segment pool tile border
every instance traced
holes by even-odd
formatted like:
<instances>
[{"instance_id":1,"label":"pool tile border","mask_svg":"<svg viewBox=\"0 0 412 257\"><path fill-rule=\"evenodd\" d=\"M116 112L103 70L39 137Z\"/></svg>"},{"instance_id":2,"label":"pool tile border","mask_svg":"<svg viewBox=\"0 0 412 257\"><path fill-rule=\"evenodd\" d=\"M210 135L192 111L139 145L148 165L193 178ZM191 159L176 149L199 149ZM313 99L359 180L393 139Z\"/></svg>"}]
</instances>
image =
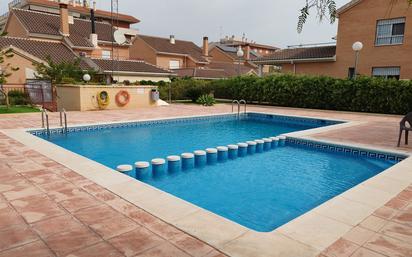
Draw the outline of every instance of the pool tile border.
<instances>
[{"instance_id":1,"label":"pool tile border","mask_svg":"<svg viewBox=\"0 0 412 257\"><path fill-rule=\"evenodd\" d=\"M291 137L287 137L287 144L292 144L298 147L310 148L322 151L333 152L355 156L360 157L365 157L373 159L377 159L389 161L396 163L398 163L408 158L408 155L399 153L389 153L385 151L374 150L365 148L353 147L341 144L323 142L318 140L304 139L297 138Z\"/></svg>"},{"instance_id":2,"label":"pool tile border","mask_svg":"<svg viewBox=\"0 0 412 257\"><path fill-rule=\"evenodd\" d=\"M22 143L55 161L56 161L111 191L126 200L144 209L163 220L196 237L210 244L228 255L237 256L316 256L332 243L354 227L354 223L367 217L388 200L402 191L407 183L412 183L412 158L407 158L389 169L323 204L269 233L256 232L155 188L117 172L100 164L41 139L21 129L14 130L2 130L4 134ZM360 122L348 122L335 125L286 134L289 140L314 141L319 143L343 145L338 143L311 139L309 135L356 125ZM351 220L343 220L332 212L326 211L332 206L336 211L343 210L347 206L348 202L360 206L364 206L363 211ZM398 190L386 190L385 185L373 183L378 179L383 180L391 179L400 185ZM408 156L405 152L390 151L389 154ZM388 152L384 149L373 149L366 147L370 152ZM345 146L351 148L364 148L364 146L351 144ZM373 198L373 204L368 202ZM381 197L376 198L377 193ZM171 209L175 210L170 214Z\"/></svg>"},{"instance_id":3,"label":"pool tile border","mask_svg":"<svg viewBox=\"0 0 412 257\"><path fill-rule=\"evenodd\" d=\"M174 118L174 117L165 119L147 120L136 121L118 122L103 124L91 124L79 125L68 127L67 132L70 133L84 131L92 131L116 128L138 127L162 124L171 124L186 123L195 121L218 120L231 120L237 117L237 114L230 113L221 114L200 116L180 117ZM304 125L309 124L328 126L344 123L346 121L341 121L329 119L320 119L305 117L298 117L265 113L249 112L240 115L239 117L242 118L246 115L256 119L266 120L264 121L270 120L283 123ZM27 129L28 132L34 135L41 136L47 133L45 128ZM50 129L50 134L63 134L64 132L63 128L59 127Z\"/></svg>"}]
</instances>

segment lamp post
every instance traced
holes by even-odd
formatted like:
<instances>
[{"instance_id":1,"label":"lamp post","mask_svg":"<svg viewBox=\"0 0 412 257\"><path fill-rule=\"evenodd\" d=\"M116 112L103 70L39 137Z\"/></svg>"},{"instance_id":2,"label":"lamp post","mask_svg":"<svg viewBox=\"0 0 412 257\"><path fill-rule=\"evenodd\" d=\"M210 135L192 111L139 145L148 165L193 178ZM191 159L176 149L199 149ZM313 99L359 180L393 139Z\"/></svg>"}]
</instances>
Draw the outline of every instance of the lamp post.
<instances>
[{"instance_id":1,"label":"lamp post","mask_svg":"<svg viewBox=\"0 0 412 257\"><path fill-rule=\"evenodd\" d=\"M363 43L358 41L352 45L353 52L354 50L355 52L355 59L354 74L353 78L356 79L357 75L358 64L359 60L359 56L360 52L363 48Z\"/></svg>"},{"instance_id":2,"label":"lamp post","mask_svg":"<svg viewBox=\"0 0 412 257\"><path fill-rule=\"evenodd\" d=\"M237 55L239 59L238 68L238 75L239 77L241 73L241 69L240 62L241 64L241 59L244 55L244 53L241 46L238 47Z\"/></svg>"}]
</instances>

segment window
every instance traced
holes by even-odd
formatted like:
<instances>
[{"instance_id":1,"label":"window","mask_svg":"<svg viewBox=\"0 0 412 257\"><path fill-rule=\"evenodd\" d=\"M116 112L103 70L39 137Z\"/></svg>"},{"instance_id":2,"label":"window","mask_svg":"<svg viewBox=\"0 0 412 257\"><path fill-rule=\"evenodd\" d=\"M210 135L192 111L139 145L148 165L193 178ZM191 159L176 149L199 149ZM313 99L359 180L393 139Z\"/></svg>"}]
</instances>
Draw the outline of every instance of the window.
<instances>
[{"instance_id":1,"label":"window","mask_svg":"<svg viewBox=\"0 0 412 257\"><path fill-rule=\"evenodd\" d=\"M405 18L396 18L398 19L380 20L377 23L376 41L375 44L378 45L389 45L402 44L404 39L405 25Z\"/></svg>"},{"instance_id":2,"label":"window","mask_svg":"<svg viewBox=\"0 0 412 257\"><path fill-rule=\"evenodd\" d=\"M180 67L180 62L177 60L170 60L169 63L169 69L179 69Z\"/></svg>"},{"instance_id":3,"label":"window","mask_svg":"<svg viewBox=\"0 0 412 257\"><path fill-rule=\"evenodd\" d=\"M102 59L110 59L111 57L111 51L105 50L103 50L102 53Z\"/></svg>"},{"instance_id":4,"label":"window","mask_svg":"<svg viewBox=\"0 0 412 257\"><path fill-rule=\"evenodd\" d=\"M354 67L350 67L348 70L348 77L349 79L353 79L355 74L355 68Z\"/></svg>"},{"instance_id":5,"label":"window","mask_svg":"<svg viewBox=\"0 0 412 257\"><path fill-rule=\"evenodd\" d=\"M381 77L385 78L390 79L390 78L399 80L400 78L400 67L375 67L373 68L372 69L372 76L377 77Z\"/></svg>"}]
</instances>

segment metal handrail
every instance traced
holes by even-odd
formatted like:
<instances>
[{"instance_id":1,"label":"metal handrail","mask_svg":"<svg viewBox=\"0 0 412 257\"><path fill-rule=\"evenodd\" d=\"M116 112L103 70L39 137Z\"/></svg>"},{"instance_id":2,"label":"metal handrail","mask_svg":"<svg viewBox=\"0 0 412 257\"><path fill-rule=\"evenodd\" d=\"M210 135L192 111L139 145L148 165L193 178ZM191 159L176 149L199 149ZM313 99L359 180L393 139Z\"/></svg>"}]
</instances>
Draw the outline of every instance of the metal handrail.
<instances>
[{"instance_id":1,"label":"metal handrail","mask_svg":"<svg viewBox=\"0 0 412 257\"><path fill-rule=\"evenodd\" d=\"M233 100L232 103L232 114L234 111L234 104L237 104L238 108L238 116L239 118L240 114L241 105L244 104L244 113L248 112L247 111L247 104L246 100L242 100L244 99L240 100Z\"/></svg>"},{"instance_id":2,"label":"metal handrail","mask_svg":"<svg viewBox=\"0 0 412 257\"><path fill-rule=\"evenodd\" d=\"M66 109L62 109L60 112L60 125L62 128L63 133L66 133L66 135L68 130L67 127L67 114L65 110ZM64 117L64 127L63 124L63 115Z\"/></svg>"},{"instance_id":3,"label":"metal handrail","mask_svg":"<svg viewBox=\"0 0 412 257\"><path fill-rule=\"evenodd\" d=\"M246 100L243 99L239 101L239 107L243 102L244 106L244 113L248 112L247 111L247 104Z\"/></svg>"},{"instance_id":4,"label":"metal handrail","mask_svg":"<svg viewBox=\"0 0 412 257\"><path fill-rule=\"evenodd\" d=\"M234 111L234 104L236 103L238 106L238 110L239 108L239 101L237 100L233 100L232 103L232 114Z\"/></svg>"},{"instance_id":5,"label":"metal handrail","mask_svg":"<svg viewBox=\"0 0 412 257\"><path fill-rule=\"evenodd\" d=\"M46 132L48 136L50 136L50 132L49 121L49 116L47 111L45 110L47 109L43 109L44 113L46 120L45 118L46 122Z\"/></svg>"},{"instance_id":6,"label":"metal handrail","mask_svg":"<svg viewBox=\"0 0 412 257\"><path fill-rule=\"evenodd\" d=\"M41 116L42 124L42 128L45 128L45 111L47 111L43 108L41 108Z\"/></svg>"}]
</instances>

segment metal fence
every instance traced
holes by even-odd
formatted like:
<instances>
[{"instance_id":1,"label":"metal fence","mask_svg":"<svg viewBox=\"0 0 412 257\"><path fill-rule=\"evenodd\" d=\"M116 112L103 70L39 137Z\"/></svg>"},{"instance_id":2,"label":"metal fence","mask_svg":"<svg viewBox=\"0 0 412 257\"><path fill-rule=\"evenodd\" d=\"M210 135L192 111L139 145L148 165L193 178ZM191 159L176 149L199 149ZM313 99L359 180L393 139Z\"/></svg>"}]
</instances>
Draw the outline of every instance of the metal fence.
<instances>
[{"instance_id":1,"label":"metal fence","mask_svg":"<svg viewBox=\"0 0 412 257\"><path fill-rule=\"evenodd\" d=\"M42 107L51 111L57 111L56 91L50 82L51 81L37 80L27 80L25 84L9 84L1 86L1 90L6 94L10 96L15 91L21 92L25 99L29 104L42 106Z\"/></svg>"}]
</instances>

